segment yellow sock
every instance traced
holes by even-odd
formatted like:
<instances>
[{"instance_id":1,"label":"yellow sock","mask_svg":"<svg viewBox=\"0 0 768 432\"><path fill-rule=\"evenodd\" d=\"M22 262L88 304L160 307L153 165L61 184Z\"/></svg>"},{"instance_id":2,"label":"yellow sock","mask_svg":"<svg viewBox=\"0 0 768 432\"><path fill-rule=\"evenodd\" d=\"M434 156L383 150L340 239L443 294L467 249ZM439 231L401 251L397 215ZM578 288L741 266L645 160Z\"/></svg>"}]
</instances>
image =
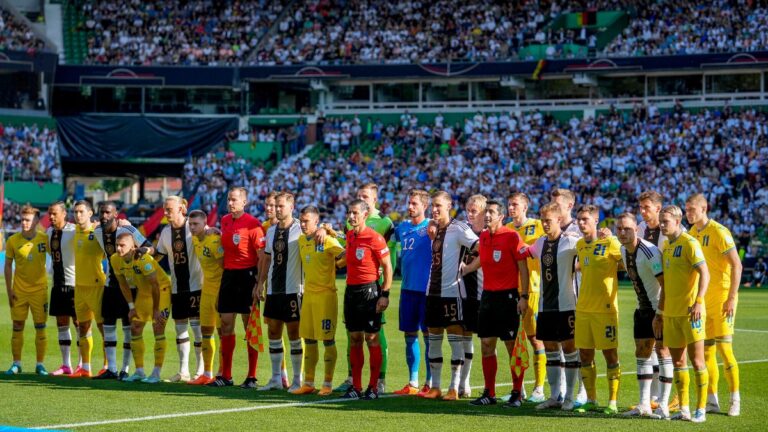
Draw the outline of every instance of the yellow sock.
<instances>
[{"instance_id":1,"label":"yellow sock","mask_svg":"<svg viewBox=\"0 0 768 432\"><path fill-rule=\"evenodd\" d=\"M143 337L143 335L136 336L132 336L131 345L132 355L134 360L135 366L138 369L144 367L144 357L145 347Z\"/></svg>"},{"instance_id":2,"label":"yellow sock","mask_svg":"<svg viewBox=\"0 0 768 432\"><path fill-rule=\"evenodd\" d=\"M47 347L47 336L46 331L45 324L40 325L35 325L35 330L36 334L35 337L36 357L36 361L39 363L43 362L44 360Z\"/></svg>"},{"instance_id":3,"label":"yellow sock","mask_svg":"<svg viewBox=\"0 0 768 432\"><path fill-rule=\"evenodd\" d=\"M154 365L157 369L163 366L166 350L166 338L164 334L162 335L155 335L154 352Z\"/></svg>"},{"instance_id":4,"label":"yellow sock","mask_svg":"<svg viewBox=\"0 0 768 432\"><path fill-rule=\"evenodd\" d=\"M739 370L738 364L733 352L732 342L728 341L721 342L717 342L717 349L724 364L724 372L726 380L728 383L730 392L733 393L739 392L740 385ZM710 382L712 380L710 374Z\"/></svg>"},{"instance_id":5,"label":"yellow sock","mask_svg":"<svg viewBox=\"0 0 768 432\"><path fill-rule=\"evenodd\" d=\"M93 339L90 335L85 337L80 337L80 348L82 359L83 364L83 368L90 371L90 366L92 350L93 346Z\"/></svg>"},{"instance_id":6,"label":"yellow sock","mask_svg":"<svg viewBox=\"0 0 768 432\"><path fill-rule=\"evenodd\" d=\"M614 365L608 365L606 374L608 381L609 398L609 402L615 402L617 399L619 388L621 373L620 366L618 363Z\"/></svg>"},{"instance_id":7,"label":"yellow sock","mask_svg":"<svg viewBox=\"0 0 768 432\"><path fill-rule=\"evenodd\" d=\"M681 408L682 407L690 407L689 393L690 375L689 377L688 367L682 368L674 368L674 382L677 390Z\"/></svg>"},{"instance_id":8,"label":"yellow sock","mask_svg":"<svg viewBox=\"0 0 768 432\"><path fill-rule=\"evenodd\" d=\"M709 378L708 381L708 393L717 395L718 391L719 371L717 363L715 340L706 340L704 348L705 363Z\"/></svg>"},{"instance_id":9,"label":"yellow sock","mask_svg":"<svg viewBox=\"0 0 768 432\"><path fill-rule=\"evenodd\" d=\"M214 335L203 335L202 342L202 352L204 367L204 372L212 372L213 362L214 357L216 349Z\"/></svg>"},{"instance_id":10,"label":"yellow sock","mask_svg":"<svg viewBox=\"0 0 768 432\"><path fill-rule=\"evenodd\" d=\"M593 362L587 365L582 365L581 370L582 377L588 400L592 401L596 401L597 397L596 390L596 366Z\"/></svg>"},{"instance_id":11,"label":"yellow sock","mask_svg":"<svg viewBox=\"0 0 768 432\"><path fill-rule=\"evenodd\" d=\"M335 366L337 361L337 348L334 341L324 341L324 381L328 383L332 383L335 370Z\"/></svg>"},{"instance_id":12,"label":"yellow sock","mask_svg":"<svg viewBox=\"0 0 768 432\"><path fill-rule=\"evenodd\" d=\"M535 352L535 356L534 361L535 387L543 387L545 382L546 376L546 355L543 349Z\"/></svg>"},{"instance_id":13,"label":"yellow sock","mask_svg":"<svg viewBox=\"0 0 768 432\"><path fill-rule=\"evenodd\" d=\"M21 361L21 355L24 341L23 337L24 333L23 334L23 329L18 330L14 329L12 333L11 345L12 347L12 356L14 361Z\"/></svg>"},{"instance_id":14,"label":"yellow sock","mask_svg":"<svg viewBox=\"0 0 768 432\"><path fill-rule=\"evenodd\" d=\"M304 363L305 383L314 384L316 368L317 364L319 360L319 353L317 341L312 342L305 342L304 355Z\"/></svg>"},{"instance_id":15,"label":"yellow sock","mask_svg":"<svg viewBox=\"0 0 768 432\"><path fill-rule=\"evenodd\" d=\"M697 398L697 409L705 409L707 401L707 392L709 380L708 371L706 368L699 370L695 371L695 376L694 376L696 388Z\"/></svg>"}]
</instances>

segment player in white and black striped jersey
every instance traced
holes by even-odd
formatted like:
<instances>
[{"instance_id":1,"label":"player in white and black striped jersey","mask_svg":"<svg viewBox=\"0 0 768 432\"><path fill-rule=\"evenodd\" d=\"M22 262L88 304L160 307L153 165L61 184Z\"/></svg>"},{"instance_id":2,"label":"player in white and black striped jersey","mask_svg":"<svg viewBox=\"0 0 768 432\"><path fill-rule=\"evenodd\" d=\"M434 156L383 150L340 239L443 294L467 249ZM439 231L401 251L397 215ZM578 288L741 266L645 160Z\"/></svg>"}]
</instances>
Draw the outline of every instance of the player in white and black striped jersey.
<instances>
[{"instance_id":1,"label":"player in white and black striped jersey","mask_svg":"<svg viewBox=\"0 0 768 432\"><path fill-rule=\"evenodd\" d=\"M655 344L657 350L663 352L660 377L661 393L659 397L660 403L658 409L668 417L667 406L672 384L673 365L667 349L662 347L662 341L656 338L653 323L658 307L659 299L663 283L662 252L651 242L639 237L636 216L630 213L623 213L617 217L617 236L622 245L621 251L625 269L638 297L638 305L634 315L634 337L636 346L637 376L640 392L639 404L623 414L629 416L650 416L652 412L651 387L653 376L653 363L652 356Z\"/></svg>"},{"instance_id":2,"label":"player in white and black striped jersey","mask_svg":"<svg viewBox=\"0 0 768 432\"><path fill-rule=\"evenodd\" d=\"M433 223L437 229L432 244L432 260L427 293L426 314L426 323L429 334L429 362L432 373L432 389L418 395L430 399L457 400L461 368L464 361L463 332L464 334L461 295L463 286L460 269L464 254L474 251L477 247L478 237L466 223L451 219L452 198L447 192L439 191L432 195L432 213ZM451 380L448 393L443 397L440 385L443 359L442 354L443 333L448 333L448 339L451 350Z\"/></svg>"}]
</instances>

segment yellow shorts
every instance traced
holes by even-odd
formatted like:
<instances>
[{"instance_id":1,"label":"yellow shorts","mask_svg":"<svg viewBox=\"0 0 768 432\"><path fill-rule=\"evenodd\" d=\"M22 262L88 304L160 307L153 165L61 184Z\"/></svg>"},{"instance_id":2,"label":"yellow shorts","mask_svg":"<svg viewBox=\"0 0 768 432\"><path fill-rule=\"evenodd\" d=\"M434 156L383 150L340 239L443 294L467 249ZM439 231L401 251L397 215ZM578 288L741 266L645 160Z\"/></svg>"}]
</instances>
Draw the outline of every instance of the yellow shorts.
<instances>
[{"instance_id":1,"label":"yellow shorts","mask_svg":"<svg viewBox=\"0 0 768 432\"><path fill-rule=\"evenodd\" d=\"M615 349L618 347L618 315L613 313L599 313L581 312L577 310L575 313L575 343L577 348L592 349L600 350Z\"/></svg>"},{"instance_id":2,"label":"yellow shorts","mask_svg":"<svg viewBox=\"0 0 768 432\"><path fill-rule=\"evenodd\" d=\"M31 312L33 323L37 324L46 322L48 317L48 291L46 286L39 290L30 292L15 290L16 301L11 309L11 319L14 321L26 321L29 312Z\"/></svg>"},{"instance_id":3,"label":"yellow shorts","mask_svg":"<svg viewBox=\"0 0 768 432\"><path fill-rule=\"evenodd\" d=\"M536 336L536 321L538 313L539 303L539 293L529 292L528 307L526 314L523 316L522 325L524 331L527 337Z\"/></svg>"},{"instance_id":4,"label":"yellow shorts","mask_svg":"<svg viewBox=\"0 0 768 432\"><path fill-rule=\"evenodd\" d=\"M77 320L81 322L89 322L95 320L100 323L104 320L101 315L102 299L104 291L104 286L76 286L74 296L75 309Z\"/></svg>"},{"instance_id":5,"label":"yellow shorts","mask_svg":"<svg viewBox=\"0 0 768 432\"><path fill-rule=\"evenodd\" d=\"M338 307L338 302L337 293L333 291L321 292L314 292L308 291L304 293L301 306L299 334L301 338L325 341L334 339L337 325Z\"/></svg>"},{"instance_id":6,"label":"yellow shorts","mask_svg":"<svg viewBox=\"0 0 768 432\"><path fill-rule=\"evenodd\" d=\"M132 320L144 322L153 322L153 299L150 291L139 289L135 301L135 308L138 316ZM170 317L170 309L171 297L170 290L161 288L159 310L164 314L166 318Z\"/></svg>"},{"instance_id":7,"label":"yellow shorts","mask_svg":"<svg viewBox=\"0 0 768 432\"><path fill-rule=\"evenodd\" d=\"M204 289L201 295L200 306L200 325L203 327L215 327L219 325L219 315L217 308L218 292L212 294Z\"/></svg>"},{"instance_id":8,"label":"yellow shorts","mask_svg":"<svg viewBox=\"0 0 768 432\"><path fill-rule=\"evenodd\" d=\"M706 339L705 325L706 315L701 317L700 321L691 322L689 316L673 317L669 317L665 315L663 318L663 345L670 348L684 348L693 343Z\"/></svg>"},{"instance_id":9,"label":"yellow shorts","mask_svg":"<svg viewBox=\"0 0 768 432\"><path fill-rule=\"evenodd\" d=\"M735 314L738 302L734 311L734 316L727 318L722 314L722 305L718 305L718 308L707 309L705 319L705 332L708 340L728 336L732 336L734 333L735 319Z\"/></svg>"}]
</instances>

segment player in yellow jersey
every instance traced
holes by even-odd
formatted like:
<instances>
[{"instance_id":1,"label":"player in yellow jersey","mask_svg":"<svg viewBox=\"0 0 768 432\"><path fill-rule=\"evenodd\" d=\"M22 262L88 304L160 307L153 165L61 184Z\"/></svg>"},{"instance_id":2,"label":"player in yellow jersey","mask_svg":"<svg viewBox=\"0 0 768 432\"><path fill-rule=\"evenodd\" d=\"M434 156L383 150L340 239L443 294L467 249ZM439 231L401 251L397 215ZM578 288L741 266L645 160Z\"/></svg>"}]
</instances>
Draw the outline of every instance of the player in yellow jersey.
<instances>
[{"instance_id":1,"label":"player in yellow jersey","mask_svg":"<svg viewBox=\"0 0 768 432\"><path fill-rule=\"evenodd\" d=\"M543 403L546 399L543 388L546 377L546 357L544 344L536 338L536 320L538 313L540 285L540 269L539 260L529 257L527 261L529 272L529 292L527 301L528 307L522 319L522 326L534 352L534 388L528 402ZM507 200L509 216L513 219L506 227L516 230L526 244L530 245L545 234L540 220L526 217L531 199L524 193L518 192L510 195Z\"/></svg>"},{"instance_id":2,"label":"player in yellow jersey","mask_svg":"<svg viewBox=\"0 0 768 432\"><path fill-rule=\"evenodd\" d=\"M106 277L102 264L105 255L95 236L94 231L96 225L92 223L93 209L89 201L81 200L74 204L74 218L76 224L74 238L75 270L75 293L74 300L78 323L80 347L82 358L82 366L73 372L72 377L91 377L91 357L93 345L93 341L91 329L92 323L95 320L103 338L103 331L101 311L102 299Z\"/></svg>"},{"instance_id":3,"label":"player in yellow jersey","mask_svg":"<svg viewBox=\"0 0 768 432\"><path fill-rule=\"evenodd\" d=\"M160 375L166 351L165 328L170 311L171 280L149 253L140 255L133 236L128 232L117 235L116 244L117 252L110 257L110 262L119 283L120 289L128 304L132 338L131 345L136 370L134 374L124 381L131 382L139 381L152 384L160 382ZM155 341L154 348L154 370L148 378L144 372L144 351L143 330L147 322L152 322ZM135 300L130 288L131 283L137 286L137 292Z\"/></svg>"},{"instance_id":4,"label":"player in yellow jersey","mask_svg":"<svg viewBox=\"0 0 768 432\"><path fill-rule=\"evenodd\" d=\"M685 205L686 218L691 225L690 234L700 242L710 274L710 281L705 298L706 311L705 330L707 338L704 343L705 359L709 376L707 412L720 412L717 394L719 375L716 352L720 354L724 364L724 373L729 386L730 398L729 416L740 416L739 371L738 364L733 353L734 322L738 299L738 292L742 271L742 264L731 232L724 226L707 217L707 199L701 194L695 194L688 198Z\"/></svg>"},{"instance_id":5,"label":"player in yellow jersey","mask_svg":"<svg viewBox=\"0 0 768 432\"><path fill-rule=\"evenodd\" d=\"M338 303L335 280L337 266L342 265L345 250L336 238L335 233L331 232L326 236L322 245L317 245L314 236L318 228L319 212L316 207L308 206L301 210L299 220L302 234L299 238L299 251L305 283L300 315L301 317L299 332L305 343L304 370L304 384L292 394L309 394L315 391L314 381L316 368L319 358L318 341L322 341L324 346L324 382L318 395L325 396L330 395L332 391L332 383L337 356L337 350L335 344L335 333L337 325Z\"/></svg>"},{"instance_id":6,"label":"player in yellow jersey","mask_svg":"<svg viewBox=\"0 0 768 432\"><path fill-rule=\"evenodd\" d=\"M10 236L6 244L6 254L4 272L6 286L9 302L13 329L11 343L13 363L5 374L18 374L22 372L21 356L23 345L23 332L28 313L31 312L35 330L36 361L37 361L35 372L39 375L49 375L43 364L47 347L46 324L48 303L46 271L46 257L48 238L46 234L38 230L39 210L26 204L20 210L22 231Z\"/></svg>"},{"instance_id":7,"label":"player in yellow jersey","mask_svg":"<svg viewBox=\"0 0 768 432\"><path fill-rule=\"evenodd\" d=\"M214 335L214 331L218 325L218 316L216 305L223 272L223 249L220 235L212 233L207 233L207 216L202 210L192 210L188 217L190 230L197 258L200 262L203 273L203 284L200 305L200 318L202 337L202 348L204 371L197 379L187 382L192 385L206 385L215 380L213 376L213 361L216 350Z\"/></svg>"},{"instance_id":8,"label":"player in yellow jersey","mask_svg":"<svg viewBox=\"0 0 768 432\"><path fill-rule=\"evenodd\" d=\"M681 227L682 211L678 206L665 206L660 213L660 226L663 235L667 237L662 250L663 258L664 283L654 324L662 327L664 345L669 347L674 365L674 379L680 401L680 412L672 418L704 423L708 375L704 355L705 330L704 326L706 311L704 301L710 277L708 267L700 245L695 238L683 232ZM697 393L697 404L695 414L691 418L688 389L690 380L685 354L686 350L694 368Z\"/></svg>"},{"instance_id":9,"label":"player in yellow jersey","mask_svg":"<svg viewBox=\"0 0 768 432\"><path fill-rule=\"evenodd\" d=\"M599 208L593 205L582 205L577 212L577 224L583 236L576 244L578 259L582 275L582 282L576 305L575 324L575 343L580 352L581 372L587 395L587 403L578 408L579 413L597 408L595 350L601 350L606 361L609 396L607 408L603 411L607 414L617 414L617 398L621 373L618 354L618 315L617 298L618 284L617 273L622 259L620 242L614 236L598 238L597 226L599 219Z\"/></svg>"}]
</instances>

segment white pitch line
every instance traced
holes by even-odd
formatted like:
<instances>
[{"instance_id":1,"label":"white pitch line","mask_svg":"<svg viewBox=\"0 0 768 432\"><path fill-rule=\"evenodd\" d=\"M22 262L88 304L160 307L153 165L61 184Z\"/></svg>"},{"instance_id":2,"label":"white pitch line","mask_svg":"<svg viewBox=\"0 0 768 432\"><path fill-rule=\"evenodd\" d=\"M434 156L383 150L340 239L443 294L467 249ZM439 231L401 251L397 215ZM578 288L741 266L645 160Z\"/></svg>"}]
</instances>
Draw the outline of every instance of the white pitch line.
<instances>
[{"instance_id":1,"label":"white pitch line","mask_svg":"<svg viewBox=\"0 0 768 432\"><path fill-rule=\"evenodd\" d=\"M745 329L735 329L738 331L743 332L762 333L768 333L768 330L763 330Z\"/></svg>"},{"instance_id":2,"label":"white pitch line","mask_svg":"<svg viewBox=\"0 0 768 432\"><path fill-rule=\"evenodd\" d=\"M31 429L66 429L84 427L137 422L177 418L210 415L245 412L268 409L275 409L308 406L335 403L342 403L354 401L349 399L337 398L323 400L303 402L294 402L224 409L190 412L165 414L150 416L107 420L55 425L50 425L34 427ZM739 365L743 364L764 363L768 362L768 358L751 360L739 361ZM391 394L379 396L383 398L401 397L402 396ZM634 375L637 371L623 371L621 375ZM506 387L511 386L511 383L500 383L496 387ZM480 389L484 386L475 386L471 389ZM532 384L534 381L526 381L525 384ZM598 377L604 377L606 374L599 374Z\"/></svg>"}]
</instances>

